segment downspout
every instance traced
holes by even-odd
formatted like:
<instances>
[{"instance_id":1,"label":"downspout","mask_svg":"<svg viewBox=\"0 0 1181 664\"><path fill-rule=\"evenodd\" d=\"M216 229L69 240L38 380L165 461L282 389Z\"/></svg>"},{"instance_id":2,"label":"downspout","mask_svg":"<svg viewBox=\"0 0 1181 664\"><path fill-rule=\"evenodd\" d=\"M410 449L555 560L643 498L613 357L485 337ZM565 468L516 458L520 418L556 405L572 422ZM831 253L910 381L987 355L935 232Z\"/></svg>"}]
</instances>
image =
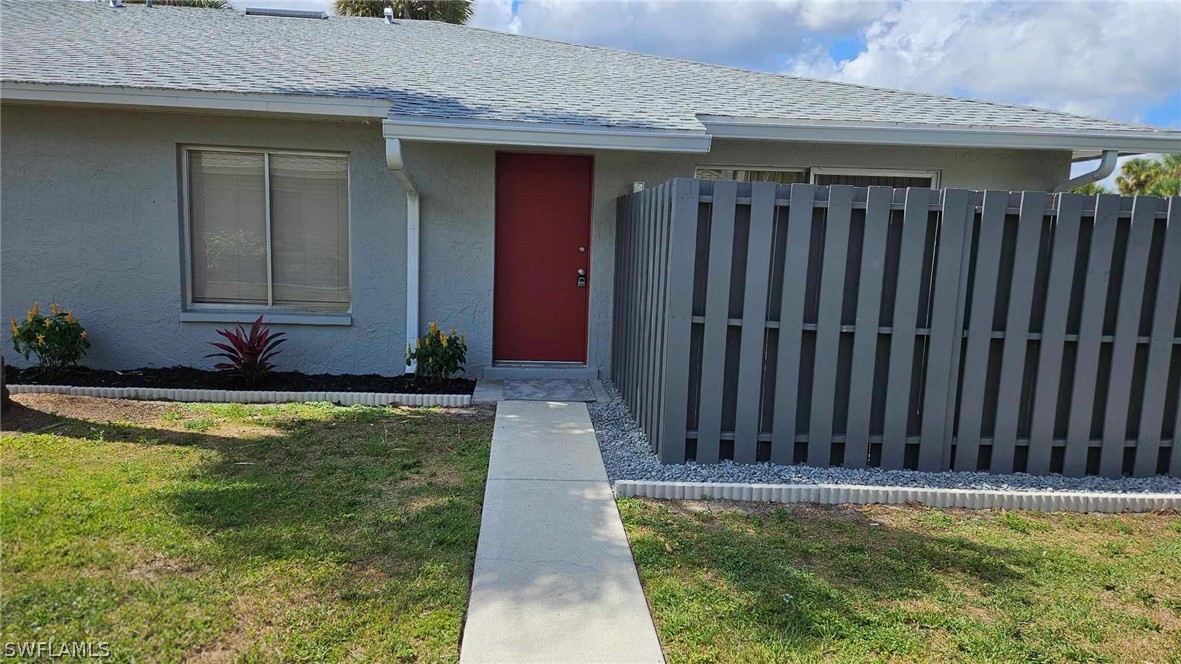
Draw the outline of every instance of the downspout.
<instances>
[{"instance_id":1,"label":"downspout","mask_svg":"<svg viewBox=\"0 0 1181 664\"><path fill-rule=\"evenodd\" d=\"M1109 176L1114 170L1117 164L1119 153L1117 150L1103 150L1099 165L1095 170L1083 174L1069 180L1057 189L1061 192L1068 192L1079 186L1101 180Z\"/></svg>"},{"instance_id":2,"label":"downspout","mask_svg":"<svg viewBox=\"0 0 1181 664\"><path fill-rule=\"evenodd\" d=\"M406 201L406 343L412 346L418 337L419 323L420 270L420 196L416 183L405 167L399 138L385 138L387 167L400 181L405 191ZM406 373L412 373L417 369L414 364L407 366Z\"/></svg>"}]
</instances>

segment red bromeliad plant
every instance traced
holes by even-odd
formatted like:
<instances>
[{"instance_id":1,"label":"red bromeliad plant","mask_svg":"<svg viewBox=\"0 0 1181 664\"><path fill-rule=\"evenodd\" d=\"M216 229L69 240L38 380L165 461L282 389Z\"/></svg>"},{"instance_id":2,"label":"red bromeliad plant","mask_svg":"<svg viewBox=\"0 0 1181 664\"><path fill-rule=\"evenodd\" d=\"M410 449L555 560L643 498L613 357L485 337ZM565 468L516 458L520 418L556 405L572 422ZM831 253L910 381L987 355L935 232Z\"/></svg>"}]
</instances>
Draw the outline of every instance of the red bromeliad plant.
<instances>
[{"instance_id":1,"label":"red bromeliad plant","mask_svg":"<svg viewBox=\"0 0 1181 664\"><path fill-rule=\"evenodd\" d=\"M261 315L252 325L248 335L240 324L233 330L228 329L216 330L217 334L225 338L229 343L213 342L209 344L223 351L209 354L205 357L225 357L228 361L215 364L216 369L238 373L249 380L253 380L269 372L275 366L269 361L280 352L277 347L285 341L285 332L273 333L263 322Z\"/></svg>"}]
</instances>

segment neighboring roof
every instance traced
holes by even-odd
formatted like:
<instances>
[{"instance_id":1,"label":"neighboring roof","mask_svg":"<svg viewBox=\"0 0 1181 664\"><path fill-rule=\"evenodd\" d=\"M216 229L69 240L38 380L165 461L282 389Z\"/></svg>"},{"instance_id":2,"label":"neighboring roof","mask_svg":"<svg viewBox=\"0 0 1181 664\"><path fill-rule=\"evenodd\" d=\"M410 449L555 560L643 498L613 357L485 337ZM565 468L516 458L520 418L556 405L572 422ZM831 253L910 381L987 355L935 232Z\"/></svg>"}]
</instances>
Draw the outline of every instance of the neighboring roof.
<instances>
[{"instance_id":1,"label":"neighboring roof","mask_svg":"<svg viewBox=\"0 0 1181 664\"><path fill-rule=\"evenodd\" d=\"M704 133L711 116L761 124L790 123L973 129L1120 134L1178 139L1181 133L1046 110L755 72L433 22L333 17L325 20L244 15L235 11L132 5L117 10L98 3L49 0L3 0L0 28L0 78L10 90L13 83L143 90L165 90L359 100L389 104L391 116L681 132Z\"/></svg>"}]
</instances>

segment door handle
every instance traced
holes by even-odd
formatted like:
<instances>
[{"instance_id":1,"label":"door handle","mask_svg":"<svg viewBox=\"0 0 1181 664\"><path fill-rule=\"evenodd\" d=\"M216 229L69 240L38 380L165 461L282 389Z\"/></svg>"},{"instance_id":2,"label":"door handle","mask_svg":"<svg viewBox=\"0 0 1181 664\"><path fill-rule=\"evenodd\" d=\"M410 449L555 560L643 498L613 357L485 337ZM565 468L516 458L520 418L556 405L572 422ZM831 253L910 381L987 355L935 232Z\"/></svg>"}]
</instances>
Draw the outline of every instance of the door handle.
<instances>
[{"instance_id":1,"label":"door handle","mask_svg":"<svg viewBox=\"0 0 1181 664\"><path fill-rule=\"evenodd\" d=\"M580 288L585 288L587 284L587 280L586 273L585 269L579 268L576 282L576 286Z\"/></svg>"}]
</instances>

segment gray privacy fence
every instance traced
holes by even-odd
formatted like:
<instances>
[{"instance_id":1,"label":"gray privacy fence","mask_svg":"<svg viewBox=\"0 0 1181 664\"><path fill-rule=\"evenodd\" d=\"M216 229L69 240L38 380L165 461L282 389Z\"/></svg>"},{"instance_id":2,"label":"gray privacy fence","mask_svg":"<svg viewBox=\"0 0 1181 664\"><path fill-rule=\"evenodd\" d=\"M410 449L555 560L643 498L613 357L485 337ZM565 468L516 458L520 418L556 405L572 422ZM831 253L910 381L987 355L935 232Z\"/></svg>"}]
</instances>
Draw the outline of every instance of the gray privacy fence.
<instances>
[{"instance_id":1,"label":"gray privacy fence","mask_svg":"<svg viewBox=\"0 0 1181 664\"><path fill-rule=\"evenodd\" d=\"M613 374L617 386L663 462L726 460L901 469L1120 475L1181 474L1181 452L1173 454L1181 426L1177 396L1181 386L1181 199L987 191L832 187L679 179L618 199Z\"/></svg>"}]
</instances>

